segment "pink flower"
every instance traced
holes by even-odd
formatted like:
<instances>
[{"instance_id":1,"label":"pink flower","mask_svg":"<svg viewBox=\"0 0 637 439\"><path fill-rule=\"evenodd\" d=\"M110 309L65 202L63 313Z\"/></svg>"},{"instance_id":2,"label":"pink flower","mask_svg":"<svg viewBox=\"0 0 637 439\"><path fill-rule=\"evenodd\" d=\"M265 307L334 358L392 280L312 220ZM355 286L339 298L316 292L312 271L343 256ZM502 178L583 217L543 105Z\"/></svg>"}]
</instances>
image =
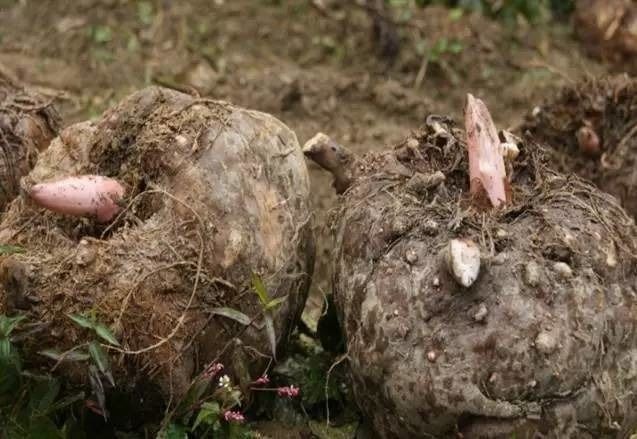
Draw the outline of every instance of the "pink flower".
<instances>
[{"instance_id":1,"label":"pink flower","mask_svg":"<svg viewBox=\"0 0 637 439\"><path fill-rule=\"evenodd\" d=\"M245 417L244 416L241 412L228 410L223 413L223 417L225 421L230 422L234 422L241 423L245 421Z\"/></svg>"},{"instance_id":2,"label":"pink flower","mask_svg":"<svg viewBox=\"0 0 637 439\"><path fill-rule=\"evenodd\" d=\"M253 386L265 385L269 384L270 381L268 376L269 375L265 374L261 376L251 384L255 385Z\"/></svg>"},{"instance_id":3,"label":"pink flower","mask_svg":"<svg viewBox=\"0 0 637 439\"><path fill-rule=\"evenodd\" d=\"M283 397L293 398L298 396L300 391L300 389L299 388L294 386L295 385L289 385L291 386L281 387L277 388L277 392L278 396Z\"/></svg>"},{"instance_id":4,"label":"pink flower","mask_svg":"<svg viewBox=\"0 0 637 439\"><path fill-rule=\"evenodd\" d=\"M205 369L202 374L203 377L207 379L212 379L216 377L224 368L224 366L220 363L216 363L216 362L208 365Z\"/></svg>"}]
</instances>

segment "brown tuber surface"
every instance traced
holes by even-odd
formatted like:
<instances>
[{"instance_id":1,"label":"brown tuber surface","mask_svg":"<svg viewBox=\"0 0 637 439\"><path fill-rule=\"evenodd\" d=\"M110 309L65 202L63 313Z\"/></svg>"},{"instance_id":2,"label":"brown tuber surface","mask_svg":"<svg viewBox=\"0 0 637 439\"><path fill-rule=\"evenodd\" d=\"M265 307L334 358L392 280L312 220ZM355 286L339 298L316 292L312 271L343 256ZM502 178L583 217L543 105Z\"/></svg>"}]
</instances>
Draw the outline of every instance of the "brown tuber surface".
<instances>
[{"instance_id":1,"label":"brown tuber surface","mask_svg":"<svg viewBox=\"0 0 637 439\"><path fill-rule=\"evenodd\" d=\"M52 104L52 100L43 97L21 85L0 68L0 152L0 212L20 191L20 178L28 173L33 167L37 159L39 152L45 149L57 134L60 127L60 118Z\"/></svg>"},{"instance_id":2,"label":"brown tuber surface","mask_svg":"<svg viewBox=\"0 0 637 439\"><path fill-rule=\"evenodd\" d=\"M547 157L552 167L564 173L575 173L595 183L600 189L613 195L619 199L627 212L637 216L637 119L634 114L637 103L637 81L624 75L619 75L593 79L588 79L562 89L558 95L546 101L534 111L528 114L519 130L527 137L548 146Z\"/></svg>"},{"instance_id":3,"label":"brown tuber surface","mask_svg":"<svg viewBox=\"0 0 637 439\"><path fill-rule=\"evenodd\" d=\"M96 122L85 122L68 127L41 156L35 169L24 180L24 186L55 180L68 175L102 175L118 180L127 190L122 212L108 225L99 225L90 220L58 215L19 198L12 202L0 225L1 242L24 247L25 253L6 258L1 265L0 313L15 314L19 297L28 296L19 302L31 320L48 326L46 331L24 341L28 362L48 361L35 353L46 348L68 349L87 340L88 333L66 317L71 313L94 313L100 322L112 327L125 352L109 350L117 388L142 396L149 405L157 393L177 404L193 377L215 358L223 362L229 375L247 390L247 381L263 372L273 354L271 340L281 350L304 306L313 265L313 249L308 210L309 180L301 149L293 132L271 115L239 108L225 102L202 99L154 86L137 92L103 114ZM258 297L251 289L252 272L259 273L272 298L286 298L272 310L275 339L269 338ZM71 378L88 384L85 365L71 362L60 365ZM240 311L251 320L250 324L218 312L220 306Z\"/></svg>"},{"instance_id":4,"label":"brown tuber surface","mask_svg":"<svg viewBox=\"0 0 637 439\"><path fill-rule=\"evenodd\" d=\"M335 233L334 298L345 338L355 398L380 438L493 438L512 437L587 438L623 437L637 428L634 409L637 405L637 326L634 322L637 242L633 222L611 197L576 177L567 177L545 167L540 147L521 141L519 157L510 165L511 201L497 209L478 208L470 194L465 136L450 120L429 118L427 125L392 150L359 158L350 187L344 194L331 223ZM446 262L450 243L457 239L479 247L481 263L477 277L467 288L454 279ZM445 175L436 186L414 188L409 182L439 172Z\"/></svg>"}]
</instances>

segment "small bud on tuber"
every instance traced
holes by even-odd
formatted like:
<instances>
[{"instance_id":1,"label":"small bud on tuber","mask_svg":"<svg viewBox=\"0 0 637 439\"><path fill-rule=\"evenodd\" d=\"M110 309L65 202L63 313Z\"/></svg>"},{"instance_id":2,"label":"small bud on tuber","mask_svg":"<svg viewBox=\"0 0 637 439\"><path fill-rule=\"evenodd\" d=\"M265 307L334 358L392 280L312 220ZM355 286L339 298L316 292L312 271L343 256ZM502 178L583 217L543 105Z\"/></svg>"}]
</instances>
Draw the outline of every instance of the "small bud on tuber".
<instances>
[{"instance_id":1,"label":"small bud on tuber","mask_svg":"<svg viewBox=\"0 0 637 439\"><path fill-rule=\"evenodd\" d=\"M599 156L601 152L601 143L599 137L590 124L585 124L577 130L576 134L576 138L578 143L579 149L583 154L593 157Z\"/></svg>"},{"instance_id":2,"label":"small bud on tuber","mask_svg":"<svg viewBox=\"0 0 637 439\"><path fill-rule=\"evenodd\" d=\"M334 187L339 194L345 192L351 183L351 177L349 167L353 159L352 153L325 134L323 133L318 133L306 142L303 148L303 154L324 169L330 172L334 177Z\"/></svg>"},{"instance_id":3,"label":"small bud on tuber","mask_svg":"<svg viewBox=\"0 0 637 439\"><path fill-rule=\"evenodd\" d=\"M469 159L470 188L471 194L479 194L483 188L493 206L498 207L507 200L505 186L506 174L504 161L497 131L486 105L479 99L474 98L471 94L468 94L464 112L465 116L465 126Z\"/></svg>"},{"instance_id":4,"label":"small bud on tuber","mask_svg":"<svg viewBox=\"0 0 637 439\"><path fill-rule=\"evenodd\" d=\"M121 209L118 203L124 196L125 190L123 186L115 180L107 177L92 175L67 177L58 181L33 185L28 192L30 197L37 205L58 213L79 216L94 216L98 222L109 222Z\"/></svg>"}]
</instances>

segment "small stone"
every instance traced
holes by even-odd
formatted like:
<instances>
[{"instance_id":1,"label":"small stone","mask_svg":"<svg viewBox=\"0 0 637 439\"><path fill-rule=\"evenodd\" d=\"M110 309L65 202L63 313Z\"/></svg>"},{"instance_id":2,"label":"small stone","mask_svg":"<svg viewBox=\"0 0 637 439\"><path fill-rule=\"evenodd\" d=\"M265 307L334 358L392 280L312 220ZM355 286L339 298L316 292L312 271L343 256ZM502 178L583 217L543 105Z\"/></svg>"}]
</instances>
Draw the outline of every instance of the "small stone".
<instances>
[{"instance_id":1,"label":"small stone","mask_svg":"<svg viewBox=\"0 0 637 439\"><path fill-rule=\"evenodd\" d=\"M565 279L567 279L572 277L572 271L571 267L567 264L563 262L556 262L553 266L554 271L561 277Z\"/></svg>"},{"instance_id":2,"label":"small stone","mask_svg":"<svg viewBox=\"0 0 637 439\"><path fill-rule=\"evenodd\" d=\"M78 247L75 259L76 265L83 267L88 265L93 262L96 258L96 254L95 250L87 245L89 243L82 241L80 246Z\"/></svg>"},{"instance_id":3,"label":"small stone","mask_svg":"<svg viewBox=\"0 0 637 439\"><path fill-rule=\"evenodd\" d=\"M437 357L437 356L436 352L432 350L427 353L427 359L432 363L436 361Z\"/></svg>"},{"instance_id":4,"label":"small stone","mask_svg":"<svg viewBox=\"0 0 637 439\"><path fill-rule=\"evenodd\" d=\"M541 331L538 335L535 340L535 348L540 352L544 354L549 354L555 351L557 347L557 340L555 336L551 333L546 331Z\"/></svg>"},{"instance_id":5,"label":"small stone","mask_svg":"<svg viewBox=\"0 0 637 439\"><path fill-rule=\"evenodd\" d=\"M478 309L474 315L473 318L476 322L483 322L486 318L488 314L488 310L485 304L483 303L479 305Z\"/></svg>"},{"instance_id":6,"label":"small stone","mask_svg":"<svg viewBox=\"0 0 637 439\"><path fill-rule=\"evenodd\" d=\"M429 219L424 222L423 226L423 231L428 234L434 234L438 232L439 226L437 222L431 219Z\"/></svg>"},{"instance_id":7,"label":"small stone","mask_svg":"<svg viewBox=\"0 0 637 439\"><path fill-rule=\"evenodd\" d=\"M506 262L508 258L508 256L506 252L500 252L493 258L492 263L495 265L504 265Z\"/></svg>"},{"instance_id":8,"label":"small stone","mask_svg":"<svg viewBox=\"0 0 637 439\"><path fill-rule=\"evenodd\" d=\"M177 135L174 137L175 141L179 147L184 147L188 144L188 140L185 136L181 135Z\"/></svg>"},{"instance_id":9,"label":"small stone","mask_svg":"<svg viewBox=\"0 0 637 439\"><path fill-rule=\"evenodd\" d=\"M435 287L439 287L440 285L440 281L439 277L434 277L432 283L433 286Z\"/></svg>"},{"instance_id":10,"label":"small stone","mask_svg":"<svg viewBox=\"0 0 637 439\"><path fill-rule=\"evenodd\" d=\"M502 229L498 229L496 232L496 237L500 239L504 239L504 238L508 237L508 233L506 230Z\"/></svg>"},{"instance_id":11,"label":"small stone","mask_svg":"<svg viewBox=\"0 0 637 439\"><path fill-rule=\"evenodd\" d=\"M532 287L538 286L540 281L540 267L535 261L531 261L526 264L525 268L524 279L527 284Z\"/></svg>"},{"instance_id":12,"label":"small stone","mask_svg":"<svg viewBox=\"0 0 637 439\"><path fill-rule=\"evenodd\" d=\"M412 249L406 251L405 257L406 261L411 265L414 265L418 260L418 254Z\"/></svg>"},{"instance_id":13,"label":"small stone","mask_svg":"<svg viewBox=\"0 0 637 439\"><path fill-rule=\"evenodd\" d=\"M418 148L419 147L419 143L418 140L412 137L407 142L407 146L412 149Z\"/></svg>"},{"instance_id":14,"label":"small stone","mask_svg":"<svg viewBox=\"0 0 637 439\"><path fill-rule=\"evenodd\" d=\"M498 376L498 374L494 372L494 373L491 374L488 381L492 384L497 380Z\"/></svg>"},{"instance_id":15,"label":"small stone","mask_svg":"<svg viewBox=\"0 0 637 439\"><path fill-rule=\"evenodd\" d=\"M469 240L454 239L449 242L446 251L446 259L448 270L458 284L464 287L469 287L475 282L478 277L480 269L480 249L473 241Z\"/></svg>"}]
</instances>

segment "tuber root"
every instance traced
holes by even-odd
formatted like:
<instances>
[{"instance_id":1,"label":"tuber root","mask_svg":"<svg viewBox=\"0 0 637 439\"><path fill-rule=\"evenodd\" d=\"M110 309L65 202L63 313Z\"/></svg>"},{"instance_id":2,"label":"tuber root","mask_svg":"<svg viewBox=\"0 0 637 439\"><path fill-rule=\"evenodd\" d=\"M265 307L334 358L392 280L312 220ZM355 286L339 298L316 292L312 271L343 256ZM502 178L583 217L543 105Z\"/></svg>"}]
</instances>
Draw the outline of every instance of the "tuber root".
<instances>
[{"instance_id":1,"label":"tuber root","mask_svg":"<svg viewBox=\"0 0 637 439\"><path fill-rule=\"evenodd\" d=\"M113 179L106 177L94 175L85 175L65 178L54 182L37 184L31 187L28 193L31 199L39 206L61 214L80 216L94 216L98 222L108 222L122 209L118 203L124 197L125 189L120 183Z\"/></svg>"},{"instance_id":2,"label":"tuber root","mask_svg":"<svg viewBox=\"0 0 637 439\"><path fill-rule=\"evenodd\" d=\"M470 190L472 194L478 194L484 189L492 205L497 208L506 201L506 192L505 185L506 175L505 166L497 130L486 105L480 100L468 94L464 112L469 160Z\"/></svg>"}]
</instances>

